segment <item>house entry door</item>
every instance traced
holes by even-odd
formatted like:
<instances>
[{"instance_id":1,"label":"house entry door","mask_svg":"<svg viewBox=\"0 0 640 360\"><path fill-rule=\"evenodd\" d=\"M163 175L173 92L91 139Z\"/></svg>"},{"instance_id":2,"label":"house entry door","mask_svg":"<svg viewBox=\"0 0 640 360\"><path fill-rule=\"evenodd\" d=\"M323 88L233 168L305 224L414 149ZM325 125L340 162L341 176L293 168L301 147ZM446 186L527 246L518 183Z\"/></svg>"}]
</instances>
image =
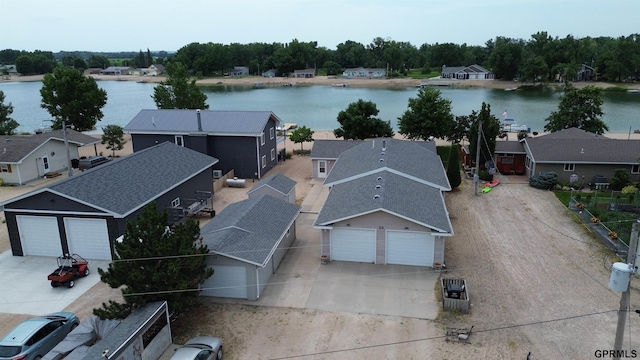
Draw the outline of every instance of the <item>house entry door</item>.
<instances>
[{"instance_id":1,"label":"house entry door","mask_svg":"<svg viewBox=\"0 0 640 360\"><path fill-rule=\"evenodd\" d=\"M47 156L44 156L42 159L42 164L44 172L45 173L49 172L50 170L49 160Z\"/></svg>"}]
</instances>

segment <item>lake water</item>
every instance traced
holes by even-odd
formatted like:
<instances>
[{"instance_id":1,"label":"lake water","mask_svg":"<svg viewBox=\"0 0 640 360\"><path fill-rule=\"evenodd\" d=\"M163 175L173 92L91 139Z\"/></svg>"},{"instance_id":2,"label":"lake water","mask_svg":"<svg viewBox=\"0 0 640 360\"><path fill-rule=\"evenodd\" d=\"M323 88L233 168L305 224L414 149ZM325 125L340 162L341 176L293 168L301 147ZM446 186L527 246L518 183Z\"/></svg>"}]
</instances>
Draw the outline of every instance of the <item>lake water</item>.
<instances>
[{"instance_id":1,"label":"lake water","mask_svg":"<svg viewBox=\"0 0 640 360\"><path fill-rule=\"evenodd\" d=\"M337 115L351 103L361 99L374 102L380 112L378 117L386 121L390 120L393 127L397 130L397 119L407 110L408 99L417 97L417 88L341 88L326 86L271 87L257 88L250 86L217 86L202 88L208 97L207 102L212 110L272 110L284 123L295 123L317 130L332 130L338 127ZM493 89L464 89L439 87L443 97L452 101L453 114L458 115L468 115L473 110L480 110L482 102L490 103L492 112L500 120L506 108L509 118L515 119L517 123L526 125L533 131L543 132L544 119L557 109L560 94L551 92L508 91ZM107 103L103 109L104 118L98 124L98 134L102 126L113 124L124 126L142 109L156 109L152 96L156 84L127 81L99 81L98 85L107 92ZM5 104L12 103L14 111L11 117L20 123L19 132L32 132L51 116L40 107L41 99L40 92L42 82L2 82L0 88L5 94ZM603 119L613 133L624 133L640 128L640 94L626 93L606 93L603 98Z\"/></svg>"}]
</instances>

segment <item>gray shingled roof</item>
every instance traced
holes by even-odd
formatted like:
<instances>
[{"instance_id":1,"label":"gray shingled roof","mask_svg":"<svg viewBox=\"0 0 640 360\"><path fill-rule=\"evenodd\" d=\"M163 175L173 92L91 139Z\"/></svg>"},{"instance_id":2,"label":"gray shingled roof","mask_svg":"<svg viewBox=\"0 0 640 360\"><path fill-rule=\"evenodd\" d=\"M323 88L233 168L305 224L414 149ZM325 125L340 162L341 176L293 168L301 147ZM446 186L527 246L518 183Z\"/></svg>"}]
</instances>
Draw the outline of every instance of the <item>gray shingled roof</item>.
<instances>
[{"instance_id":1,"label":"gray shingled roof","mask_svg":"<svg viewBox=\"0 0 640 360\"><path fill-rule=\"evenodd\" d=\"M369 140L342 153L325 180L325 186L330 186L383 170L395 172L446 191L451 190L441 159L435 152L428 150L429 144L423 144L419 142L385 138Z\"/></svg>"},{"instance_id":2,"label":"gray shingled roof","mask_svg":"<svg viewBox=\"0 0 640 360\"><path fill-rule=\"evenodd\" d=\"M329 226L336 222L356 217L378 211L383 211L433 229L437 232L452 233L452 228L442 193L439 189L407 178L388 171L382 171L349 182L337 184L333 186L315 222L315 226Z\"/></svg>"},{"instance_id":3,"label":"gray shingled roof","mask_svg":"<svg viewBox=\"0 0 640 360\"><path fill-rule=\"evenodd\" d=\"M294 189L296 185L295 181L280 173L276 173L264 178L253 187L247 194L250 194L255 191L262 187L267 186L283 194L283 195L287 195Z\"/></svg>"},{"instance_id":4,"label":"gray shingled roof","mask_svg":"<svg viewBox=\"0 0 640 360\"><path fill-rule=\"evenodd\" d=\"M5 163L19 163L26 157L35 150L50 141L57 141L64 142L64 138L60 129L56 131L31 135L13 135L0 138L0 162ZM72 130L68 130L68 140L70 144L77 146L82 146L95 143L101 141L94 137Z\"/></svg>"},{"instance_id":5,"label":"gray shingled roof","mask_svg":"<svg viewBox=\"0 0 640 360\"><path fill-rule=\"evenodd\" d=\"M69 142L82 146L101 142L101 138L85 134L81 132L76 131L72 129L67 129L67 138ZM33 135L34 137L39 138L53 138L58 139L64 141L64 135L61 129L57 130L54 130L50 132L46 132Z\"/></svg>"},{"instance_id":6,"label":"gray shingled roof","mask_svg":"<svg viewBox=\"0 0 640 360\"><path fill-rule=\"evenodd\" d=\"M265 194L257 197L234 203L229 205L201 229L201 236L211 252L223 255L260 266L265 265L283 237L298 216L301 207Z\"/></svg>"},{"instance_id":7,"label":"gray shingled roof","mask_svg":"<svg viewBox=\"0 0 640 360\"><path fill-rule=\"evenodd\" d=\"M125 132L136 134L157 133L186 134L198 132L198 122L197 111L200 111L202 131L210 135L227 136L241 135L246 136L260 136L269 119L273 117L277 124L281 120L270 111L224 111L179 109L155 110L141 110L124 128Z\"/></svg>"},{"instance_id":8,"label":"gray shingled roof","mask_svg":"<svg viewBox=\"0 0 640 360\"><path fill-rule=\"evenodd\" d=\"M363 143L363 140L314 140L313 142L312 149L310 155L310 159L337 159L341 153Z\"/></svg>"},{"instance_id":9,"label":"gray shingled roof","mask_svg":"<svg viewBox=\"0 0 640 360\"><path fill-rule=\"evenodd\" d=\"M174 144L169 142L165 142L102 165L61 181L10 200L5 204L42 192L48 191L106 212L118 217L124 217L135 211L146 204L198 174L212 167L219 160L207 155Z\"/></svg>"},{"instance_id":10,"label":"gray shingled roof","mask_svg":"<svg viewBox=\"0 0 640 360\"><path fill-rule=\"evenodd\" d=\"M524 144L528 149L535 163L577 163L600 164L638 164L638 154L640 154L640 140L627 140L611 139L601 135L597 135L575 128L570 128L539 137L525 139Z\"/></svg>"},{"instance_id":11,"label":"gray shingled roof","mask_svg":"<svg viewBox=\"0 0 640 360\"><path fill-rule=\"evenodd\" d=\"M523 143L519 141L497 141L495 151L497 153L508 153L525 154L526 152L524 148Z\"/></svg>"}]
</instances>

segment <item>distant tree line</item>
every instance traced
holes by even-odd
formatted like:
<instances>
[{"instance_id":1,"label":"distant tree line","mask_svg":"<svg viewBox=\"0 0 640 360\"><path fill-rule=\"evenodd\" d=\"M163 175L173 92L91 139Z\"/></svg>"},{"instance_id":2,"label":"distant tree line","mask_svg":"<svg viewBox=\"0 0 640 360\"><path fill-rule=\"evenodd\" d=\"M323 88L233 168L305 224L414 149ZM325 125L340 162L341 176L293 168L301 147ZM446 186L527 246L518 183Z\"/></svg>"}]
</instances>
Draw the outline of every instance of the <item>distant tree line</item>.
<instances>
[{"instance_id":1,"label":"distant tree line","mask_svg":"<svg viewBox=\"0 0 640 360\"><path fill-rule=\"evenodd\" d=\"M193 75L207 77L223 75L236 66L247 66L251 74L260 75L267 70L275 69L280 76L285 76L298 69L315 68L320 74L339 75L347 68L363 67L387 69L390 77L407 75L411 71L417 70L426 76L434 71L438 73L443 65L450 67L478 64L492 71L498 79L506 80L519 79L524 82L570 81L575 79L583 63L594 68L598 80L615 82L637 80L640 75L640 34L617 37L594 37L576 38L570 34L563 38L550 36L546 31L534 33L528 40L499 36L486 42L483 46L460 45L451 43L424 44L418 47L408 42L397 41L387 38L375 37L369 45L349 40L337 45L335 50L318 46L316 41L302 42L295 39L288 43L252 43L248 44L192 43L185 45L174 54L163 52L152 53L134 52L109 53L73 52L53 53L36 51L32 53L8 49L0 51L0 64L24 63L25 69L37 73L50 72L56 60L61 61L66 58L74 67L83 65L74 58L84 59L89 67L105 67L113 64L113 59L124 59L119 65L139 67L148 66L150 58L157 63L167 60L184 64Z\"/></svg>"},{"instance_id":2,"label":"distant tree line","mask_svg":"<svg viewBox=\"0 0 640 360\"><path fill-rule=\"evenodd\" d=\"M148 48L145 53L141 50L137 53L133 52L113 53L69 52L60 52L56 53L40 51L30 52L10 49L0 50L0 65L5 64L15 64L18 72L24 75L42 74L51 73L58 64L62 64L66 67L82 70L89 68L99 68L104 69L110 66L129 66L139 68L146 68L153 64L163 64L165 59L169 54L165 51L152 53Z\"/></svg>"}]
</instances>

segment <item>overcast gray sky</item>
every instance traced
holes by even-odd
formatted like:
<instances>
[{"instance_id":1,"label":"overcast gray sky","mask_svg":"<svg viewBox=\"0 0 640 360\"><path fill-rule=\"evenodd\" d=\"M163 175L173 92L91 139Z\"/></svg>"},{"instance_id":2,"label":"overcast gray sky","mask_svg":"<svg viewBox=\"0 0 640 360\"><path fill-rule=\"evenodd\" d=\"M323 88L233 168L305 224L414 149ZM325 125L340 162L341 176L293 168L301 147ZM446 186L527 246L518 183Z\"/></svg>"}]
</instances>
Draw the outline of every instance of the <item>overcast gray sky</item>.
<instances>
[{"instance_id":1,"label":"overcast gray sky","mask_svg":"<svg viewBox=\"0 0 640 360\"><path fill-rule=\"evenodd\" d=\"M305 42L317 41L319 46L335 49L338 44L351 40L367 45L376 37L409 42L418 47L423 44L447 43L481 45L497 36L527 39L537 31L547 31L550 36L563 38L569 34L577 38L601 36L618 37L640 32L637 16L640 12L640 1L636 0L317 0L244 0L232 1L204 0L157 0L153 1L131 0L113 0L100 2L92 0L0 0L0 49L59 51L121 51L156 50L175 51L190 43L285 43L295 39Z\"/></svg>"}]
</instances>

